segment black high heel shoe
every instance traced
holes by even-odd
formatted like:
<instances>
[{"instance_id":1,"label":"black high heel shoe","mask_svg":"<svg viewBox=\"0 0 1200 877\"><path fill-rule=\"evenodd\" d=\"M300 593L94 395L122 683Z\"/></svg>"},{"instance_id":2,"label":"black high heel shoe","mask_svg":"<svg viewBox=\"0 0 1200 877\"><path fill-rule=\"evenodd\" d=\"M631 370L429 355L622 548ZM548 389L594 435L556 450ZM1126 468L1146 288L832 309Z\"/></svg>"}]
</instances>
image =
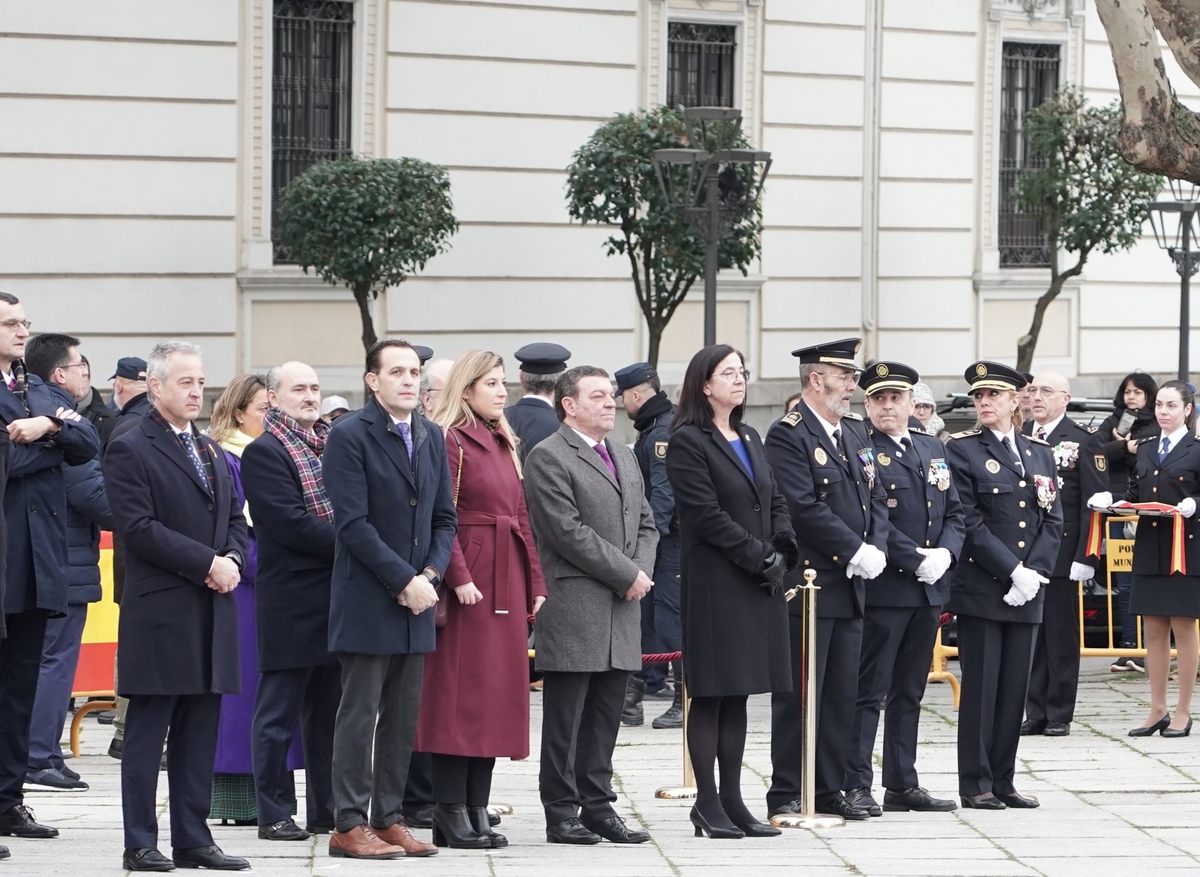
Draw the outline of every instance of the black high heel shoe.
<instances>
[{"instance_id":1,"label":"black high heel shoe","mask_svg":"<svg viewBox=\"0 0 1200 877\"><path fill-rule=\"evenodd\" d=\"M1151 736L1157 732L1161 732L1168 728L1171 718L1169 713L1157 722L1148 727L1141 727L1132 729L1128 732L1128 736L1133 737L1146 737Z\"/></svg>"},{"instance_id":2,"label":"black high heel shoe","mask_svg":"<svg viewBox=\"0 0 1200 877\"><path fill-rule=\"evenodd\" d=\"M1192 728L1192 720L1190 717L1184 729L1172 729L1166 726L1160 731L1160 735L1165 738L1180 738L1189 736Z\"/></svg>"},{"instance_id":3,"label":"black high heel shoe","mask_svg":"<svg viewBox=\"0 0 1200 877\"><path fill-rule=\"evenodd\" d=\"M753 819L746 821L730 816L730 818L734 825L743 832L746 837L755 838L778 836L782 834L782 830L767 823L760 822Z\"/></svg>"},{"instance_id":4,"label":"black high heel shoe","mask_svg":"<svg viewBox=\"0 0 1200 877\"><path fill-rule=\"evenodd\" d=\"M439 847L447 846L453 849L488 849L491 845L490 839L477 833L472 825L465 805L461 804L445 805L435 803L432 814L432 838L435 845Z\"/></svg>"},{"instance_id":5,"label":"black high heel shoe","mask_svg":"<svg viewBox=\"0 0 1200 877\"><path fill-rule=\"evenodd\" d=\"M713 827L694 805L690 812L690 819L695 828L695 837L706 835L713 839L741 839L746 836L745 832L739 828Z\"/></svg>"},{"instance_id":6,"label":"black high heel shoe","mask_svg":"<svg viewBox=\"0 0 1200 877\"><path fill-rule=\"evenodd\" d=\"M495 832L491 829L489 812L485 806L467 806L470 821L476 833L488 839L492 849L500 849L508 846L508 839L503 835Z\"/></svg>"}]
</instances>

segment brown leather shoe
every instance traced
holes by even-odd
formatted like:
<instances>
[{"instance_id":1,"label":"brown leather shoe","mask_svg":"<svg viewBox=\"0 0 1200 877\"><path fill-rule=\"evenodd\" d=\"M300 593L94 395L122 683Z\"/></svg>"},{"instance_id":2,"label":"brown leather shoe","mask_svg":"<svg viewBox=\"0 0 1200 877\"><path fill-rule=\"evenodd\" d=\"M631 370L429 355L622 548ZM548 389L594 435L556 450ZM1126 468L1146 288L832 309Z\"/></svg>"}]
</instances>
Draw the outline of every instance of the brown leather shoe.
<instances>
[{"instance_id":1,"label":"brown leather shoe","mask_svg":"<svg viewBox=\"0 0 1200 877\"><path fill-rule=\"evenodd\" d=\"M343 857L361 859L394 859L403 857L407 854L404 849L381 840L368 825L361 824L346 832L333 831L330 835L329 846L329 856L334 857Z\"/></svg>"},{"instance_id":2,"label":"brown leather shoe","mask_svg":"<svg viewBox=\"0 0 1200 877\"><path fill-rule=\"evenodd\" d=\"M434 845L418 841L411 833L410 829L401 821L397 822L386 828L372 828L373 831L379 839L388 844L402 848L407 856L414 857L422 857L436 855L439 849Z\"/></svg>"}]
</instances>

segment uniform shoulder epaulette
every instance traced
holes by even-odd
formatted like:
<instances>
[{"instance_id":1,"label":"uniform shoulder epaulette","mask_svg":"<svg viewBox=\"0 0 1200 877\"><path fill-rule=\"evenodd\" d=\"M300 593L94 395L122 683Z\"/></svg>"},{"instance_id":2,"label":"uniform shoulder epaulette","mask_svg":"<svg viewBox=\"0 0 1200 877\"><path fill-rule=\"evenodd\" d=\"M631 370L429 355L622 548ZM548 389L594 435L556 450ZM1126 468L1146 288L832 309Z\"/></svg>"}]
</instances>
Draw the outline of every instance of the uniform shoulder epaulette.
<instances>
[{"instance_id":1,"label":"uniform shoulder epaulette","mask_svg":"<svg viewBox=\"0 0 1200 877\"><path fill-rule=\"evenodd\" d=\"M782 417L781 422L791 427L795 426L801 421L802 417L799 411L795 411L793 410Z\"/></svg>"},{"instance_id":2,"label":"uniform shoulder epaulette","mask_svg":"<svg viewBox=\"0 0 1200 877\"><path fill-rule=\"evenodd\" d=\"M1043 446L1050 447L1050 444L1045 440L1039 438L1033 435L1024 436L1029 440L1034 443L1039 444Z\"/></svg>"},{"instance_id":3,"label":"uniform shoulder epaulette","mask_svg":"<svg viewBox=\"0 0 1200 877\"><path fill-rule=\"evenodd\" d=\"M1094 434L1098 431L1098 427L1090 425L1086 426L1080 424L1076 424L1079 426L1090 434Z\"/></svg>"},{"instance_id":4,"label":"uniform shoulder epaulette","mask_svg":"<svg viewBox=\"0 0 1200 877\"><path fill-rule=\"evenodd\" d=\"M972 436L979 435L981 431L977 429L974 429L951 434L948 438L952 440L965 438Z\"/></svg>"},{"instance_id":5,"label":"uniform shoulder epaulette","mask_svg":"<svg viewBox=\"0 0 1200 877\"><path fill-rule=\"evenodd\" d=\"M862 416L854 412L850 412L842 416L845 417L843 418L859 421L863 420Z\"/></svg>"}]
</instances>

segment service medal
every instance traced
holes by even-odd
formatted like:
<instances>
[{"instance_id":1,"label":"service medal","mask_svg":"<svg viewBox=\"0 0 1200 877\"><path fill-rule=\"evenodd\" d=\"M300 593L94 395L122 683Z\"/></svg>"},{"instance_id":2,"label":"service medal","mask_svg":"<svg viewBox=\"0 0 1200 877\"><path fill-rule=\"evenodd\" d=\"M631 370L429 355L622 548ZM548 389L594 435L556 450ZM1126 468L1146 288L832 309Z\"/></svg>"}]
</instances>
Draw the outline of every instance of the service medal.
<instances>
[{"instance_id":1,"label":"service medal","mask_svg":"<svg viewBox=\"0 0 1200 877\"><path fill-rule=\"evenodd\" d=\"M894 509L898 507L898 499L893 497L889 497L886 502L887 508Z\"/></svg>"},{"instance_id":2,"label":"service medal","mask_svg":"<svg viewBox=\"0 0 1200 877\"><path fill-rule=\"evenodd\" d=\"M1060 468L1075 468L1078 459L1080 446L1078 442L1069 442L1065 441L1057 444L1053 449L1054 458L1057 466Z\"/></svg>"},{"instance_id":3,"label":"service medal","mask_svg":"<svg viewBox=\"0 0 1200 877\"><path fill-rule=\"evenodd\" d=\"M932 458L930 462L929 472L927 477L928 483L937 487L939 491L945 491L949 488L951 479L951 472L944 458Z\"/></svg>"},{"instance_id":4,"label":"service medal","mask_svg":"<svg viewBox=\"0 0 1200 877\"><path fill-rule=\"evenodd\" d=\"M824 449L818 446L814 451L814 458L818 465L825 465L828 461L827 455Z\"/></svg>"},{"instance_id":5,"label":"service medal","mask_svg":"<svg viewBox=\"0 0 1200 877\"><path fill-rule=\"evenodd\" d=\"M995 459L988 459L985 463L985 467L989 473L996 474L1000 472L1001 468L1001 464Z\"/></svg>"},{"instance_id":6,"label":"service medal","mask_svg":"<svg viewBox=\"0 0 1200 877\"><path fill-rule=\"evenodd\" d=\"M1051 476L1035 475L1034 479L1036 490L1038 503L1043 509L1048 510L1052 507L1057 493L1056 482L1056 478Z\"/></svg>"},{"instance_id":7,"label":"service medal","mask_svg":"<svg viewBox=\"0 0 1200 877\"><path fill-rule=\"evenodd\" d=\"M862 448L857 453L858 457L863 466L863 472L867 479L869 488L873 490L876 474L873 449L869 448Z\"/></svg>"},{"instance_id":8,"label":"service medal","mask_svg":"<svg viewBox=\"0 0 1200 877\"><path fill-rule=\"evenodd\" d=\"M892 462L890 457L885 453L882 452L878 454L877 459L880 465L885 466L889 466Z\"/></svg>"}]
</instances>

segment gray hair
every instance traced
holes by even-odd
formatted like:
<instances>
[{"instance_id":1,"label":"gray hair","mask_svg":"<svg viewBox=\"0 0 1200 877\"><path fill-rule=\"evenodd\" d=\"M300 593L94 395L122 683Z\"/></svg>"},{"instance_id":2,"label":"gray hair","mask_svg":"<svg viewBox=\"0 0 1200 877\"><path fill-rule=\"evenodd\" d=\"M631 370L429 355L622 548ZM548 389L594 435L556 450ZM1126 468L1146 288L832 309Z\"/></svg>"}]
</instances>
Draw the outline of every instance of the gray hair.
<instances>
[{"instance_id":1,"label":"gray hair","mask_svg":"<svg viewBox=\"0 0 1200 877\"><path fill-rule=\"evenodd\" d=\"M799 367L799 377L803 388L807 389L810 383L810 376L815 373L820 373L821 363L802 363Z\"/></svg>"},{"instance_id":2,"label":"gray hair","mask_svg":"<svg viewBox=\"0 0 1200 877\"><path fill-rule=\"evenodd\" d=\"M176 353L201 356L201 350L199 346L189 342L177 339L173 339L155 345L148 356L146 374L148 383L150 379L155 378L161 383L166 381L170 377L171 371L171 356Z\"/></svg>"},{"instance_id":3,"label":"gray hair","mask_svg":"<svg viewBox=\"0 0 1200 877\"><path fill-rule=\"evenodd\" d=\"M269 392L278 392L281 379L282 365L278 365L270 368L267 372L264 379L266 387Z\"/></svg>"},{"instance_id":4,"label":"gray hair","mask_svg":"<svg viewBox=\"0 0 1200 877\"><path fill-rule=\"evenodd\" d=\"M442 358L431 361L422 368L419 386L419 391L422 395L433 390L432 386L432 382L435 372L441 372L442 381L444 385L450 369L453 364L453 360Z\"/></svg>"},{"instance_id":5,"label":"gray hair","mask_svg":"<svg viewBox=\"0 0 1200 877\"><path fill-rule=\"evenodd\" d=\"M525 394L548 396L556 393L556 384L565 372L561 372L554 374L536 374L520 371L520 382Z\"/></svg>"}]
</instances>

